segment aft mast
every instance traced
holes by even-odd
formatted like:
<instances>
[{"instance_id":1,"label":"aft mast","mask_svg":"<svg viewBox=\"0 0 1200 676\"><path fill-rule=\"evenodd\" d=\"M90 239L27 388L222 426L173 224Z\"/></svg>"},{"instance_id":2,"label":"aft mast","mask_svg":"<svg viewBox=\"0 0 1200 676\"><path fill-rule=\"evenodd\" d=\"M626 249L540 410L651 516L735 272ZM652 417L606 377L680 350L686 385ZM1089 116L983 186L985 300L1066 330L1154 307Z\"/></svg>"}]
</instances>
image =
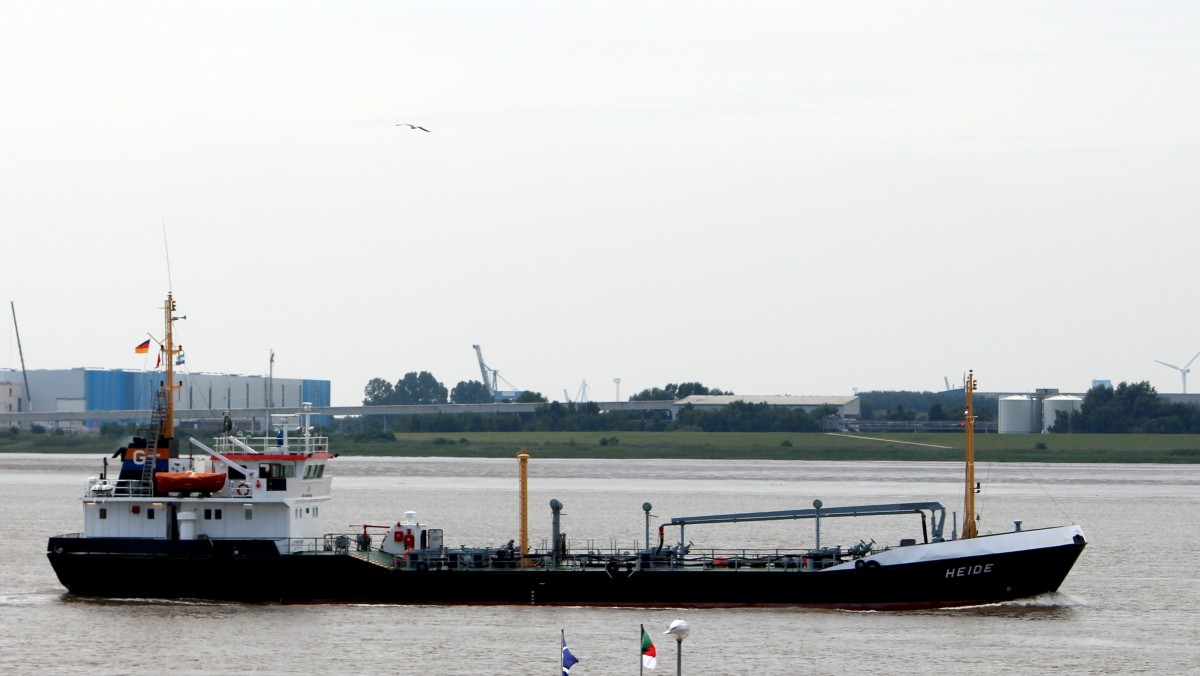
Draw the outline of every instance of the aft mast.
<instances>
[{"instance_id":1,"label":"aft mast","mask_svg":"<svg viewBox=\"0 0 1200 676\"><path fill-rule=\"evenodd\" d=\"M522 565L525 565L525 557L529 555L528 520L528 463L530 456L523 447L516 457L519 462L519 547L519 551L522 558Z\"/></svg>"},{"instance_id":2,"label":"aft mast","mask_svg":"<svg viewBox=\"0 0 1200 676\"><path fill-rule=\"evenodd\" d=\"M974 497L976 489L974 459L974 426L976 418L973 412L973 391L978 387L973 375L973 371L969 371L964 387L966 402L964 417L965 441L965 481L964 520L962 538L973 538L978 535L975 517Z\"/></svg>"}]
</instances>

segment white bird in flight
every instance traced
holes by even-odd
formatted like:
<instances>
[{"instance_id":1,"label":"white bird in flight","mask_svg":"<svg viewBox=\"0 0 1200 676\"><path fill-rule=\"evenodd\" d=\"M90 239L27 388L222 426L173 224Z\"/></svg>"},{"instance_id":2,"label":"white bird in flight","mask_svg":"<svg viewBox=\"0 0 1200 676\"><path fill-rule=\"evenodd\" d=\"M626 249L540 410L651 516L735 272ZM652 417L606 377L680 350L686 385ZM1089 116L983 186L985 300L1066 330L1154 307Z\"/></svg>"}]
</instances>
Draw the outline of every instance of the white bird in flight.
<instances>
[{"instance_id":1,"label":"white bird in flight","mask_svg":"<svg viewBox=\"0 0 1200 676\"><path fill-rule=\"evenodd\" d=\"M398 123L394 126L406 126L411 129L424 131L428 132L431 131L423 127L407 123Z\"/></svg>"}]
</instances>

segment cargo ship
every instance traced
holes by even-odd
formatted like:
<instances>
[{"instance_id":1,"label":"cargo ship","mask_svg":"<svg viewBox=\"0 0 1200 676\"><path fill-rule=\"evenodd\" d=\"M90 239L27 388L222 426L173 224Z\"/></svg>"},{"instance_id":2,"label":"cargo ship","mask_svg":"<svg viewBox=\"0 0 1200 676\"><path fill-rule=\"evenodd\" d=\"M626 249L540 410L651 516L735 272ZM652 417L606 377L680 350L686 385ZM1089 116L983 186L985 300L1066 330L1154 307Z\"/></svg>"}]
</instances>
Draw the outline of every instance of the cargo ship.
<instances>
[{"instance_id":1,"label":"cargo ship","mask_svg":"<svg viewBox=\"0 0 1200 676\"><path fill-rule=\"evenodd\" d=\"M87 479L82 498L84 531L49 537L47 557L67 593L81 597L191 599L263 603L503 604L638 607L806 607L889 610L966 606L1017 600L1057 591L1087 544L1079 525L1029 529L978 535L974 514L973 375L966 382L966 482L962 533L945 533L947 508L936 501L826 507L819 499L803 509L675 517L661 523L652 539L649 502L642 505L647 523L644 545L636 551L573 549L560 527L561 502L550 501L551 536L545 548L533 549L528 544L527 453L517 454L521 511L517 537L488 547L449 546L442 530L406 511L395 523L362 526L351 532L327 532L322 511L332 498L332 477L325 472L335 458L326 437L314 433L307 404L298 414L271 416L271 430L256 438L237 433L227 417L218 436L208 444L189 437L190 457L181 457L174 426L173 318L174 302L169 294L165 306L166 338L159 346L167 366L148 429L115 454L122 460L116 477L110 477L106 457L100 475ZM687 526L773 520L813 520L815 540L811 545L770 548L698 548L686 539ZM864 541L847 547L820 545L822 519L911 516L921 524L914 536Z\"/></svg>"}]
</instances>

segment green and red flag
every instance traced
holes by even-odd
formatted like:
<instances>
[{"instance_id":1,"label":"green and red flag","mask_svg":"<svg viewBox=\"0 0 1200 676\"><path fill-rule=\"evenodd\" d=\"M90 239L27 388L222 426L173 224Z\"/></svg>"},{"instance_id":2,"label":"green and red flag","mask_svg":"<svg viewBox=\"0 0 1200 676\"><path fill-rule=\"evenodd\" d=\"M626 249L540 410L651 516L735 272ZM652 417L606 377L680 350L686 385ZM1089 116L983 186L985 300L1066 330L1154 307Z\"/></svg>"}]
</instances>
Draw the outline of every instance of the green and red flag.
<instances>
[{"instance_id":1,"label":"green and red flag","mask_svg":"<svg viewBox=\"0 0 1200 676\"><path fill-rule=\"evenodd\" d=\"M656 670L657 664L656 650L648 634L642 625L642 631L641 644L642 666L652 670Z\"/></svg>"}]
</instances>

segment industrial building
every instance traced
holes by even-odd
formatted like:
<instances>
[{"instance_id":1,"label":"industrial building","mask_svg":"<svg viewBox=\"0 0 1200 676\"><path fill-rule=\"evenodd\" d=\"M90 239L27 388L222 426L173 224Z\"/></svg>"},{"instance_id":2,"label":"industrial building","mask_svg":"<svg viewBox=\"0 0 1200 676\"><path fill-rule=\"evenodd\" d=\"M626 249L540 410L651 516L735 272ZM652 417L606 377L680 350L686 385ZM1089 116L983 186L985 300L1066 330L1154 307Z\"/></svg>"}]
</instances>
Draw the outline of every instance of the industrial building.
<instances>
[{"instance_id":1,"label":"industrial building","mask_svg":"<svg viewBox=\"0 0 1200 676\"><path fill-rule=\"evenodd\" d=\"M1056 423L1058 412L1066 415L1079 412L1084 398L1082 394L1062 394L1056 389L1037 389L1033 394L1012 394L1000 396L998 400L998 433L1006 434L1048 433Z\"/></svg>"},{"instance_id":2,"label":"industrial building","mask_svg":"<svg viewBox=\"0 0 1200 676\"><path fill-rule=\"evenodd\" d=\"M1042 388L1030 393L999 394L998 405L998 432L1004 434L1048 433L1055 424L1059 413L1067 415L1080 412L1087 393L1061 393L1058 389ZM1159 399L1167 403L1200 406L1200 395L1196 394L1178 393L1180 394L1158 394Z\"/></svg>"},{"instance_id":3,"label":"industrial building","mask_svg":"<svg viewBox=\"0 0 1200 676\"><path fill-rule=\"evenodd\" d=\"M28 407L24 392L24 386L20 381L16 382L5 381L5 372L0 371L0 412L9 413L17 413L25 411Z\"/></svg>"},{"instance_id":4,"label":"industrial building","mask_svg":"<svg viewBox=\"0 0 1200 676\"><path fill-rule=\"evenodd\" d=\"M92 411L142 411L151 409L154 395L159 389L163 374L157 371L76 368L59 370L31 370L24 373L12 370L0 370L0 410L7 412L27 412L86 413ZM307 401L316 407L329 407L331 394L330 381L211 373L175 373L182 385L177 394L176 406L182 410L214 410L280 408L296 407ZM96 428L100 423L81 414L79 421L83 427Z\"/></svg>"}]
</instances>

